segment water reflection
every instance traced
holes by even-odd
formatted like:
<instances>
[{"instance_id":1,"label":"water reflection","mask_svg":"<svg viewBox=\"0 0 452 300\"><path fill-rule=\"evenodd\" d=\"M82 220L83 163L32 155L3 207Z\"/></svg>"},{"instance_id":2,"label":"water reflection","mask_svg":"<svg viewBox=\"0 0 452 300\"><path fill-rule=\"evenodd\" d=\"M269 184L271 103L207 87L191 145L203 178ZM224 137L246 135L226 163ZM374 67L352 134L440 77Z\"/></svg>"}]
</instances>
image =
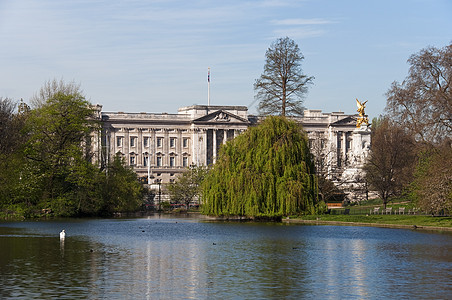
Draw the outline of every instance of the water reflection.
<instances>
[{"instance_id":1,"label":"water reflection","mask_svg":"<svg viewBox=\"0 0 452 300\"><path fill-rule=\"evenodd\" d=\"M241 223L206 223L188 219L130 219L126 220L90 220L71 222L0 223L0 299L20 298L101 299L109 298L132 299L209 299L213 298L260 299L340 298L355 299L389 298L431 298L446 299L452 292L449 281L452 276L452 235L427 234L413 231L358 227L312 226ZM58 228L64 228L70 233L63 241L58 239Z\"/></svg>"},{"instance_id":2,"label":"water reflection","mask_svg":"<svg viewBox=\"0 0 452 300\"><path fill-rule=\"evenodd\" d=\"M64 245L65 239L60 239L60 249L61 257L64 257Z\"/></svg>"}]
</instances>

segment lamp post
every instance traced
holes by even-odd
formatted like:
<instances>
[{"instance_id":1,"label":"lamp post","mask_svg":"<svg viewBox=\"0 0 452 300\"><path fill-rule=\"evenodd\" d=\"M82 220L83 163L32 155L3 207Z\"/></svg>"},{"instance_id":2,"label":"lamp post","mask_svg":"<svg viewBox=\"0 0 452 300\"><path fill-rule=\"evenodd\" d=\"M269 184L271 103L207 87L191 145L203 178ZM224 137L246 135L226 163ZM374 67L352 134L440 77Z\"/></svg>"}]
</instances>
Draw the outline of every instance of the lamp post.
<instances>
[{"instance_id":1,"label":"lamp post","mask_svg":"<svg viewBox=\"0 0 452 300\"><path fill-rule=\"evenodd\" d=\"M160 212L161 208L161 179L157 179L158 187L159 187L158 191L159 195L159 200L158 209Z\"/></svg>"},{"instance_id":2,"label":"lamp post","mask_svg":"<svg viewBox=\"0 0 452 300\"><path fill-rule=\"evenodd\" d=\"M147 182L149 186L151 184L150 171L150 156L148 152L147 155Z\"/></svg>"}]
</instances>

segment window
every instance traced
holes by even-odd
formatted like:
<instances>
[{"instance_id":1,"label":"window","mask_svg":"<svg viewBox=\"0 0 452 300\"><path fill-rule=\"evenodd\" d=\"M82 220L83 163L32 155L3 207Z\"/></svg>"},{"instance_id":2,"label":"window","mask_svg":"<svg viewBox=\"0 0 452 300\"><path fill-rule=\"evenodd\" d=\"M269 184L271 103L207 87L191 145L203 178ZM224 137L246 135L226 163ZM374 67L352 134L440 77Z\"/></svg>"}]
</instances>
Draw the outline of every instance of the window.
<instances>
[{"instance_id":1,"label":"window","mask_svg":"<svg viewBox=\"0 0 452 300\"><path fill-rule=\"evenodd\" d=\"M157 165L158 167L162 166L162 158L163 157L159 156L157 158Z\"/></svg>"},{"instance_id":2,"label":"window","mask_svg":"<svg viewBox=\"0 0 452 300\"><path fill-rule=\"evenodd\" d=\"M148 137L144 137L143 140L143 146L145 147L149 147L149 138Z\"/></svg>"},{"instance_id":3,"label":"window","mask_svg":"<svg viewBox=\"0 0 452 300\"><path fill-rule=\"evenodd\" d=\"M123 137L117 137L116 141L117 143L117 147L122 147L122 141Z\"/></svg>"},{"instance_id":4,"label":"window","mask_svg":"<svg viewBox=\"0 0 452 300\"><path fill-rule=\"evenodd\" d=\"M135 147L136 145L136 143L137 137L131 137L130 140L130 147Z\"/></svg>"},{"instance_id":5,"label":"window","mask_svg":"<svg viewBox=\"0 0 452 300\"><path fill-rule=\"evenodd\" d=\"M188 148L189 140L188 138L183 138L183 146L184 148Z\"/></svg>"},{"instance_id":6,"label":"window","mask_svg":"<svg viewBox=\"0 0 452 300\"><path fill-rule=\"evenodd\" d=\"M170 138L170 147L173 148L175 147L176 143L176 138Z\"/></svg>"},{"instance_id":7,"label":"window","mask_svg":"<svg viewBox=\"0 0 452 300\"><path fill-rule=\"evenodd\" d=\"M135 165L135 156L130 156L130 165L133 165L131 166Z\"/></svg>"},{"instance_id":8,"label":"window","mask_svg":"<svg viewBox=\"0 0 452 300\"><path fill-rule=\"evenodd\" d=\"M183 157L183 167L187 167L188 165L188 157Z\"/></svg>"},{"instance_id":9,"label":"window","mask_svg":"<svg viewBox=\"0 0 452 300\"><path fill-rule=\"evenodd\" d=\"M163 138L162 137L158 137L157 140L157 147L162 147L163 142Z\"/></svg>"},{"instance_id":10,"label":"window","mask_svg":"<svg viewBox=\"0 0 452 300\"><path fill-rule=\"evenodd\" d=\"M174 167L175 165L175 158L176 157L172 156L170 158L170 167Z\"/></svg>"},{"instance_id":11,"label":"window","mask_svg":"<svg viewBox=\"0 0 452 300\"><path fill-rule=\"evenodd\" d=\"M143 166L145 167L149 166L149 156L144 156L143 161Z\"/></svg>"}]
</instances>

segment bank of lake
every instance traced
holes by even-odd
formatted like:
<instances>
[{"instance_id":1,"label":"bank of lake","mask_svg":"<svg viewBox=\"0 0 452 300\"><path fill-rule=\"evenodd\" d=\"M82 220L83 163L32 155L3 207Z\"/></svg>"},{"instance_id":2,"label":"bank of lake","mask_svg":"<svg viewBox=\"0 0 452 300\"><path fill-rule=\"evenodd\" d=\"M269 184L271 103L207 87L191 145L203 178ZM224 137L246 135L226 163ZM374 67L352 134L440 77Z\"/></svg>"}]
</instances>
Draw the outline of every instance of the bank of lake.
<instances>
[{"instance_id":1,"label":"bank of lake","mask_svg":"<svg viewBox=\"0 0 452 300\"><path fill-rule=\"evenodd\" d=\"M341 215L338 214L334 215L310 215L299 217L296 216L283 219L283 222L292 223L305 223L323 225L323 224L334 225L344 225L369 226L399 228L405 228L431 230L448 231L452 231L452 217L441 216L417 215Z\"/></svg>"}]
</instances>

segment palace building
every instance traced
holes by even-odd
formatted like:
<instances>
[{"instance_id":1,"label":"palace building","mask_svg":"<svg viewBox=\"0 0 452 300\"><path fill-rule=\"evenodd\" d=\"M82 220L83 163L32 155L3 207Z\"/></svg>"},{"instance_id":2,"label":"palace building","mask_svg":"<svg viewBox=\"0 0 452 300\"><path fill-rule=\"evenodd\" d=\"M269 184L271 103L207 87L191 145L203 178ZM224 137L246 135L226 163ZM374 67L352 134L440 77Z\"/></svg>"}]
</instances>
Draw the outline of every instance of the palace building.
<instances>
[{"instance_id":1,"label":"palace building","mask_svg":"<svg viewBox=\"0 0 452 300\"><path fill-rule=\"evenodd\" d=\"M98 161L104 164L119 152L141 178L150 185L173 182L180 173L191 164L200 165L209 165L213 163L222 144L235 137L259 122L259 118L249 114L246 106L217 106L197 105L179 108L178 114L158 113L143 113L107 112L102 111L102 106L97 105L98 118L102 121L102 133L95 148ZM303 117L293 118L302 124L309 137L311 152L315 155L317 170L342 187L351 191L354 185L359 184L362 167L370 146L370 130L366 124L356 127L358 115L347 115L342 112L324 113L319 110L306 110ZM350 192L349 198L356 197Z\"/></svg>"}]
</instances>

